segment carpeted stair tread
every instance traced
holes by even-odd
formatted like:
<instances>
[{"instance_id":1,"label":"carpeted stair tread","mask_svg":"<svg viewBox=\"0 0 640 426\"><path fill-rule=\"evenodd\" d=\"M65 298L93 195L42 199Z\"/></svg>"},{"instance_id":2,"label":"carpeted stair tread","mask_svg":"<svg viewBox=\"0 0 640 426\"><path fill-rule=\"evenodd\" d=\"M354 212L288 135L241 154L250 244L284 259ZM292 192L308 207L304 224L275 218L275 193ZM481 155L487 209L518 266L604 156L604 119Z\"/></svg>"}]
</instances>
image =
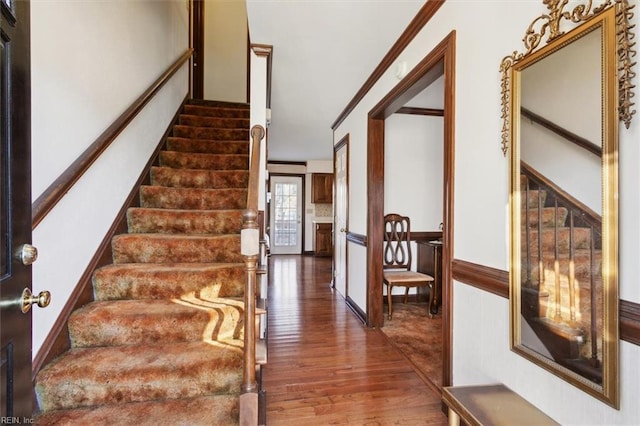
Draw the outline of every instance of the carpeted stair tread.
<instances>
[{"instance_id":1,"label":"carpeted stair tread","mask_svg":"<svg viewBox=\"0 0 640 426\"><path fill-rule=\"evenodd\" d=\"M177 151L162 151L160 154L160 165L162 166L180 169L194 169L217 170L248 170L249 164L249 156L240 154L219 154L197 153L185 153Z\"/></svg>"},{"instance_id":2,"label":"carpeted stair tread","mask_svg":"<svg viewBox=\"0 0 640 426\"><path fill-rule=\"evenodd\" d=\"M583 249L589 247L591 240L591 230L588 228L575 227L573 230L573 247L576 249ZM542 247L543 251L553 250L555 246L555 228L543 228L542 233ZM570 242L569 237L572 229L564 227L565 228L558 228L558 250L565 251L569 249ZM532 253L536 253L538 249L538 229L529 229L530 243L530 249ZM522 231L523 237L521 242L523 251L526 246L526 239L524 228Z\"/></svg>"},{"instance_id":3,"label":"carpeted stair tread","mask_svg":"<svg viewBox=\"0 0 640 426\"><path fill-rule=\"evenodd\" d=\"M212 236L192 235L157 234L123 234L115 236L112 240L113 263L214 263L218 262L227 263L243 262L243 258L240 252L240 235L216 235Z\"/></svg>"},{"instance_id":4,"label":"carpeted stair tread","mask_svg":"<svg viewBox=\"0 0 640 426\"><path fill-rule=\"evenodd\" d=\"M40 371L36 384L36 393L42 410L56 410L107 404L134 402L150 400L190 398L213 394L227 394L239 392L242 370L242 349L212 342L188 342L162 345L107 347L99 348L82 348L70 350Z\"/></svg>"},{"instance_id":5,"label":"carpeted stair tread","mask_svg":"<svg viewBox=\"0 0 640 426\"><path fill-rule=\"evenodd\" d=\"M179 169L154 166L151 170L151 183L156 186L190 188L206 188L213 189L236 188L246 188L248 184L248 171L240 170L201 170Z\"/></svg>"},{"instance_id":6,"label":"carpeted stair tread","mask_svg":"<svg viewBox=\"0 0 640 426\"><path fill-rule=\"evenodd\" d=\"M229 140L240 140L249 141L249 129L226 129L222 128L200 127L180 125L175 125L173 128L173 136L200 139Z\"/></svg>"},{"instance_id":7,"label":"carpeted stair tread","mask_svg":"<svg viewBox=\"0 0 640 426\"><path fill-rule=\"evenodd\" d=\"M242 227L242 210L187 210L143 208L130 208L127 213L129 233L200 234L239 234Z\"/></svg>"},{"instance_id":8,"label":"carpeted stair tread","mask_svg":"<svg viewBox=\"0 0 640 426\"><path fill-rule=\"evenodd\" d=\"M142 186L140 189L140 201L142 207L155 208L178 209L211 210L225 210L242 209L246 208L247 189L216 189L194 188L180 188L149 186Z\"/></svg>"},{"instance_id":9,"label":"carpeted stair tread","mask_svg":"<svg viewBox=\"0 0 640 426\"><path fill-rule=\"evenodd\" d=\"M174 299L192 295L204 298L227 297L239 297L243 295L246 278L245 263L227 263L205 264L201 263L181 264L176 263L154 264L136 264L114 264L105 266L95 271L93 276L94 296L96 300L143 299Z\"/></svg>"},{"instance_id":10,"label":"carpeted stair tread","mask_svg":"<svg viewBox=\"0 0 640 426\"><path fill-rule=\"evenodd\" d=\"M244 110L249 110L250 104L242 102L220 101L215 100L197 99L189 99L186 103L186 105L194 105L203 107L208 108L230 108Z\"/></svg>"},{"instance_id":11,"label":"carpeted stair tread","mask_svg":"<svg viewBox=\"0 0 640 426\"><path fill-rule=\"evenodd\" d=\"M100 301L89 303L71 315L68 325L72 347L85 347L147 345L197 341L222 341L240 338L239 324L243 308L241 301L230 299L206 300L194 297L185 297L181 299L169 300L138 300Z\"/></svg>"},{"instance_id":12,"label":"carpeted stair tread","mask_svg":"<svg viewBox=\"0 0 640 426\"><path fill-rule=\"evenodd\" d=\"M568 209L563 207L546 207L541 209L542 227L552 227L555 225L562 227L567 223ZM524 210L521 216L522 226L527 226L526 219L528 216L528 225L531 227L537 226L539 221L539 213L537 208L530 208L528 214ZM557 209L557 215L555 214Z\"/></svg>"},{"instance_id":13,"label":"carpeted stair tread","mask_svg":"<svg viewBox=\"0 0 640 426\"><path fill-rule=\"evenodd\" d=\"M249 154L249 141L227 141L217 140L195 139L176 137L169 137L167 140L167 149L173 151L218 154Z\"/></svg>"},{"instance_id":14,"label":"carpeted stair tread","mask_svg":"<svg viewBox=\"0 0 640 426\"><path fill-rule=\"evenodd\" d=\"M179 115L178 124L183 125L201 127L211 127L235 129L249 127L250 123L249 118L223 117L215 116L193 115L183 113Z\"/></svg>"},{"instance_id":15,"label":"carpeted stair tread","mask_svg":"<svg viewBox=\"0 0 640 426\"><path fill-rule=\"evenodd\" d=\"M119 425L154 426L163 425L186 426L237 425L239 416L239 401L237 395L212 395L202 397L183 399L141 402L94 407L60 411L51 411L36 417L36 423L40 425L61 426L94 425Z\"/></svg>"}]
</instances>

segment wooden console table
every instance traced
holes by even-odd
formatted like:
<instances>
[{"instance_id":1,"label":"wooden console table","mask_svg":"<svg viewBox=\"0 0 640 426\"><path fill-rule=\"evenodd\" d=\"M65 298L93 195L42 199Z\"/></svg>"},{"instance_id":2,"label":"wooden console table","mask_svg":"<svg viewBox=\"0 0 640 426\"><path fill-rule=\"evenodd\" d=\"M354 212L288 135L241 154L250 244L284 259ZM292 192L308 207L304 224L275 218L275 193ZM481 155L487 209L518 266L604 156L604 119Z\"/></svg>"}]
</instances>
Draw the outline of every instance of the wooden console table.
<instances>
[{"instance_id":1,"label":"wooden console table","mask_svg":"<svg viewBox=\"0 0 640 426\"><path fill-rule=\"evenodd\" d=\"M502 384L495 385L461 386L447 387L443 388L442 399L449 409L449 425L459 425L461 420L468 425L472 426L487 425L500 425L509 426L513 425L528 426L558 425L559 424L519 395Z\"/></svg>"},{"instance_id":2,"label":"wooden console table","mask_svg":"<svg viewBox=\"0 0 640 426\"><path fill-rule=\"evenodd\" d=\"M434 282L433 291L430 291L429 298L429 312L430 316L436 315L441 304L442 284L442 279L441 275L442 267L442 242L438 240L430 241L417 241L417 271L423 273L430 275L434 277Z\"/></svg>"}]
</instances>

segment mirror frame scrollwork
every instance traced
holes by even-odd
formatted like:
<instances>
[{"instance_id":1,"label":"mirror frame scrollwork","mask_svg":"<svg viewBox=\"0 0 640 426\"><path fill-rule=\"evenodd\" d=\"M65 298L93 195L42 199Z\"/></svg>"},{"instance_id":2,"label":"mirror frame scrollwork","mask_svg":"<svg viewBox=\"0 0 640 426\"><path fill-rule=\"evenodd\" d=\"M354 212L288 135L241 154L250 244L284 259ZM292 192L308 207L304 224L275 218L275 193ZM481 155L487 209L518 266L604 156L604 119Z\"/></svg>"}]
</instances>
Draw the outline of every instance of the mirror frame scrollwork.
<instances>
[{"instance_id":1,"label":"mirror frame scrollwork","mask_svg":"<svg viewBox=\"0 0 640 426\"><path fill-rule=\"evenodd\" d=\"M628 0L607 0L595 8L592 0L588 0L587 4L579 4L569 11L565 9L570 0L542 0L549 12L535 19L528 27L522 41L525 48L524 52L513 51L511 55L504 57L500 65L501 81L501 117L503 125L501 131L501 149L505 158L509 147L511 128L511 115L510 70L517 63L535 51L541 45L546 35L546 44L551 42L564 34L560 28L563 20L569 21L575 24L580 24L603 12L614 4L616 9L619 72L618 79L619 92L618 107L619 118L628 130L632 118L636 111L633 107L635 103L632 99L635 94L632 90L636 87L631 81L636 77L634 57L636 56L634 26L630 23L635 5L630 5Z\"/></svg>"}]
</instances>

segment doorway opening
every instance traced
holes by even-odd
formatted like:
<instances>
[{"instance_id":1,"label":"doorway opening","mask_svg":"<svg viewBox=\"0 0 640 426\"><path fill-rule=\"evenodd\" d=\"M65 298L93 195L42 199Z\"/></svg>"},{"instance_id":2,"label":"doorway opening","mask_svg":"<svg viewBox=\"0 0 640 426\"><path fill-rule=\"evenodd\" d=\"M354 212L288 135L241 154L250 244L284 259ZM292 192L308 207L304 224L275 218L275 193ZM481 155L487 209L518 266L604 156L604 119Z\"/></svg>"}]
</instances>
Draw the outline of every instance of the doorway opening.
<instances>
[{"instance_id":1,"label":"doorway opening","mask_svg":"<svg viewBox=\"0 0 640 426\"><path fill-rule=\"evenodd\" d=\"M301 254L303 241L302 234L303 198L303 180L302 176L274 176L272 175L270 179L270 249L272 254Z\"/></svg>"},{"instance_id":2,"label":"doorway opening","mask_svg":"<svg viewBox=\"0 0 640 426\"><path fill-rule=\"evenodd\" d=\"M441 78L444 89L442 118L443 138L442 165L442 236L441 259L442 373L441 386L448 386L452 384L452 319L452 282L451 263L453 256L454 133L455 47L455 30L441 42L369 112L367 139L367 186L368 198L367 235L367 326L379 328L384 325L382 272L383 268L383 234L385 207L385 120L399 111L411 100Z\"/></svg>"}]
</instances>

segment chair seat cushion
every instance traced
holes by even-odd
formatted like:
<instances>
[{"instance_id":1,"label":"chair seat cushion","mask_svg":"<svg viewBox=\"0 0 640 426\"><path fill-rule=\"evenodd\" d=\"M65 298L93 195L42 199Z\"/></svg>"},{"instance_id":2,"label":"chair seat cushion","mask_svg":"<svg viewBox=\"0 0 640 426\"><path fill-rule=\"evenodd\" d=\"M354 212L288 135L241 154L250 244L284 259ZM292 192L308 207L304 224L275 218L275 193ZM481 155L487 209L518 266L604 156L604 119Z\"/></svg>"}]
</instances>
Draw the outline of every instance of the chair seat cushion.
<instances>
[{"instance_id":1,"label":"chair seat cushion","mask_svg":"<svg viewBox=\"0 0 640 426\"><path fill-rule=\"evenodd\" d=\"M403 286L412 285L416 286L419 285L426 285L429 283L434 281L433 277L429 275L417 272L411 271L384 271L384 281L392 285L405 285Z\"/></svg>"}]
</instances>

